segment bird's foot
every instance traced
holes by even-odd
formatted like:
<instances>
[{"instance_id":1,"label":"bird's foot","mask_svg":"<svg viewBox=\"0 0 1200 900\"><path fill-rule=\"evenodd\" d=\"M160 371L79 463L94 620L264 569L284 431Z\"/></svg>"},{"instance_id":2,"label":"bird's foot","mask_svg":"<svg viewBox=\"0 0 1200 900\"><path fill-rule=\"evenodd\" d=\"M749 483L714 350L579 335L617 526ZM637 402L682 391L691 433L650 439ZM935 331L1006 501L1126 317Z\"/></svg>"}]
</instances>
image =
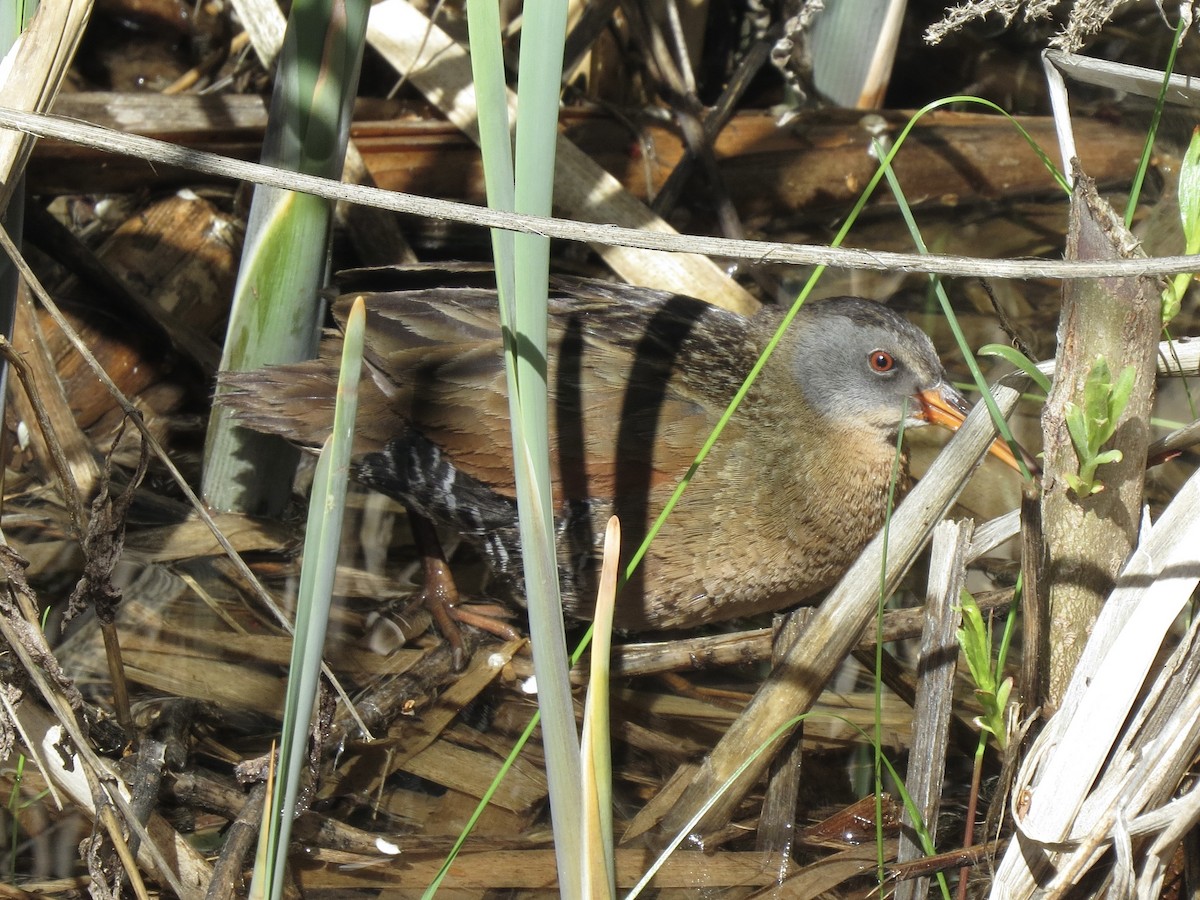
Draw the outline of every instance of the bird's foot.
<instances>
[{"instance_id":1,"label":"bird's foot","mask_svg":"<svg viewBox=\"0 0 1200 900\"><path fill-rule=\"evenodd\" d=\"M505 641L522 640L523 634L505 619L509 616L508 610L500 605L472 603L468 605L452 606L448 612L457 622L477 628Z\"/></svg>"},{"instance_id":2,"label":"bird's foot","mask_svg":"<svg viewBox=\"0 0 1200 900\"><path fill-rule=\"evenodd\" d=\"M459 595L450 569L445 560L425 558L425 585L419 597L431 615L438 630L451 646L453 664L456 671L462 671L466 665L468 653L459 624L469 625L507 641L520 640L521 633L503 618L507 613L503 607L489 604L459 605Z\"/></svg>"},{"instance_id":3,"label":"bird's foot","mask_svg":"<svg viewBox=\"0 0 1200 900\"><path fill-rule=\"evenodd\" d=\"M451 646L454 670L461 671L465 667L467 656L466 646L454 612L459 598L457 588L448 565L444 559L426 556L424 560L424 586L419 597L430 613L438 630Z\"/></svg>"}]
</instances>

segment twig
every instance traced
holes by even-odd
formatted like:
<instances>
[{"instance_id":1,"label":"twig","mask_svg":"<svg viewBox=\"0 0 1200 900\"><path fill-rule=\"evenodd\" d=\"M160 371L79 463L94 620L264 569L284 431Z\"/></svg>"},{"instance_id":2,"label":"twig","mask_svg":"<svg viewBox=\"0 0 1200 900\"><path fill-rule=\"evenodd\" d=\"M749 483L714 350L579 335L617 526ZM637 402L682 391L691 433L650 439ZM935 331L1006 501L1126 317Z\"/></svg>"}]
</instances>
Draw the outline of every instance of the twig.
<instances>
[{"instance_id":1,"label":"twig","mask_svg":"<svg viewBox=\"0 0 1200 900\"><path fill-rule=\"evenodd\" d=\"M81 538L85 529L85 521L81 496L59 439L40 397L36 384L30 374L29 367L21 356L4 336L0 334L0 353L16 373L27 396L50 454L55 471L59 479L64 498L71 520L74 537Z\"/></svg>"},{"instance_id":2,"label":"twig","mask_svg":"<svg viewBox=\"0 0 1200 900\"><path fill-rule=\"evenodd\" d=\"M1188 273L1200 271L1200 254L1137 259L1087 261L1004 259L886 252L762 241L747 241L659 232L545 217L503 213L467 204L354 185L277 169L78 122L0 107L0 125L42 137L69 141L98 150L117 153L226 178L244 180L413 215L591 243L793 265L822 264L850 269L1017 279L1050 278L1072 279Z\"/></svg>"}]
</instances>

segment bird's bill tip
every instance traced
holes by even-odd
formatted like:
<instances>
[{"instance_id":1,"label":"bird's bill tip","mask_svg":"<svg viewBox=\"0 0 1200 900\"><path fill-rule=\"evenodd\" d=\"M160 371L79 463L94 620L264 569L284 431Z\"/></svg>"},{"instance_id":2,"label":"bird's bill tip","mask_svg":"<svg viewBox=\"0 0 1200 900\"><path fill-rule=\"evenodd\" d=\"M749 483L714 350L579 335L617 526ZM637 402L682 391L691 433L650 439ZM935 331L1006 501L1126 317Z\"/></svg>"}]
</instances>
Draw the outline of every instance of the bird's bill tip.
<instances>
[{"instance_id":1,"label":"bird's bill tip","mask_svg":"<svg viewBox=\"0 0 1200 900\"><path fill-rule=\"evenodd\" d=\"M946 385L918 392L919 417L929 424L937 425L956 432L962 425L971 408L970 404L956 390ZM996 439L990 447L989 453L1001 460L1015 471L1021 472L1021 467L1009 446L1002 439Z\"/></svg>"}]
</instances>

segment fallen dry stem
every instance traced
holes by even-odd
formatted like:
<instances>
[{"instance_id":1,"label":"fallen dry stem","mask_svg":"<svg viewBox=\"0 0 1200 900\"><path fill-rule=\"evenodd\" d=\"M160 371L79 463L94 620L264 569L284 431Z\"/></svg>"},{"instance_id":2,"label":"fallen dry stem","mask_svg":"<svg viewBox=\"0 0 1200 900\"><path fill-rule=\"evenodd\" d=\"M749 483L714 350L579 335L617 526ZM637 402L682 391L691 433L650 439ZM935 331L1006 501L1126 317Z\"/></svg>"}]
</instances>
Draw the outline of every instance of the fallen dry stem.
<instances>
[{"instance_id":1,"label":"fallen dry stem","mask_svg":"<svg viewBox=\"0 0 1200 900\"><path fill-rule=\"evenodd\" d=\"M1070 279L1179 274L1200 271L1200 255L1176 255L1137 260L1069 261L1005 259L899 253L764 241L737 240L665 233L561 219L498 212L460 202L447 201L333 181L203 152L87 124L0 107L0 125L38 136L69 141L98 150L123 154L221 177L237 179L418 216L589 243L792 265L826 265L849 269L1005 279L1061 278Z\"/></svg>"}]
</instances>

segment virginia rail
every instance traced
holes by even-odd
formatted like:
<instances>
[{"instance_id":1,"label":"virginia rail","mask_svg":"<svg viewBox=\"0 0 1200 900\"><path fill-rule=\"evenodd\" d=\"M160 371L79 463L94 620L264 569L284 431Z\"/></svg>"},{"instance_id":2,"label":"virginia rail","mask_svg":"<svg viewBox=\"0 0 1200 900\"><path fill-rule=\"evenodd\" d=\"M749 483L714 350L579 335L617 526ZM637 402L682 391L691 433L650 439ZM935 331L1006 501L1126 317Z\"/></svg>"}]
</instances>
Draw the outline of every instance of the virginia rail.
<instances>
[{"instance_id":1,"label":"virginia rail","mask_svg":"<svg viewBox=\"0 0 1200 900\"><path fill-rule=\"evenodd\" d=\"M618 600L615 626L625 630L679 628L784 608L806 599L835 582L882 524L899 425L959 427L970 405L950 384L928 336L887 307L858 297L840 297L804 306ZM688 297L594 281L562 280L552 288L549 367L551 438L562 592L568 616L590 617L598 550L608 516L620 516L627 556L632 553L780 322L782 311L767 307L750 319ZM368 294L366 356L370 376L363 379L357 429L355 477L479 546L507 594L523 595L501 338L494 292L468 287ZM219 399L236 407L245 425L319 447L331 425L339 339L327 341L319 360L226 377ZM343 322L354 294L334 303L335 318ZM993 451L1016 467L1005 447Z\"/></svg>"}]
</instances>

